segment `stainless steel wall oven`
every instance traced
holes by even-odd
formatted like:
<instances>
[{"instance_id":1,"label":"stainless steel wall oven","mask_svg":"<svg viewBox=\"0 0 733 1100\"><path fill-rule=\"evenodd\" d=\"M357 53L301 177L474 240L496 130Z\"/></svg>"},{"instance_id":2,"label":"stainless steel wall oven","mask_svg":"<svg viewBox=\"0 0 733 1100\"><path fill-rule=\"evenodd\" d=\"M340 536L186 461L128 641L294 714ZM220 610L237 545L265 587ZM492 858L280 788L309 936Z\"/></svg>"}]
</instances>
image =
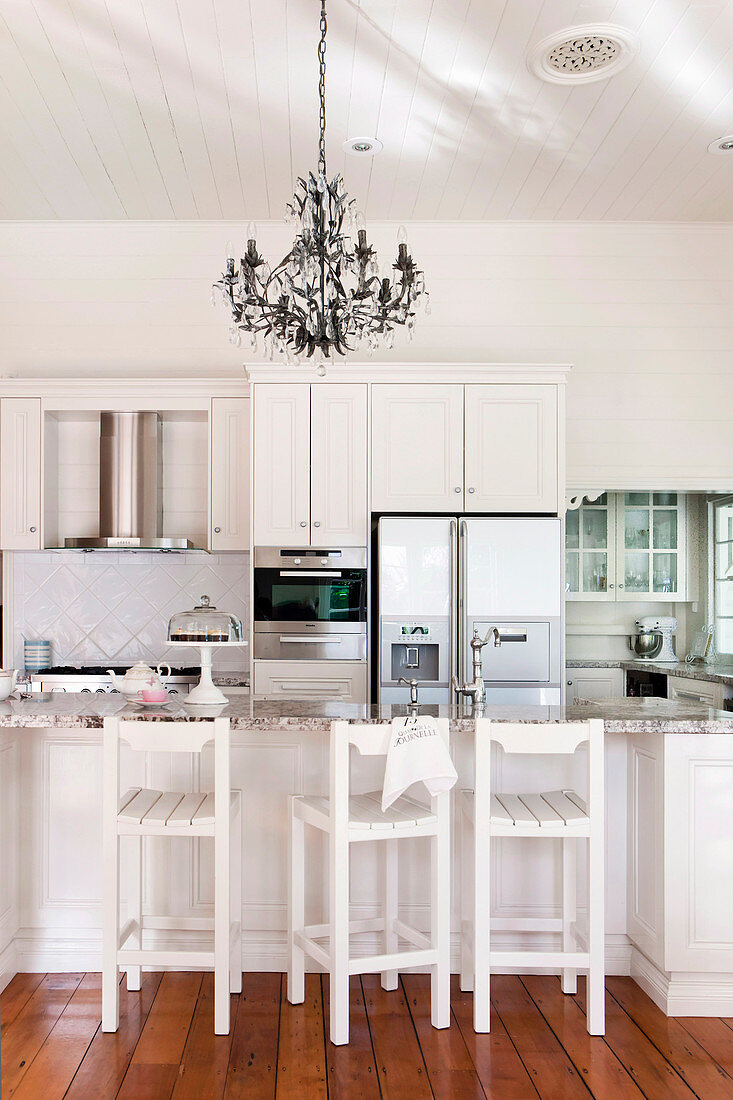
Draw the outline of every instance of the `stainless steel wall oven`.
<instances>
[{"instance_id":1,"label":"stainless steel wall oven","mask_svg":"<svg viewBox=\"0 0 733 1100\"><path fill-rule=\"evenodd\" d=\"M365 660L367 651L367 548L343 548L255 548L253 606L255 659L278 660L314 660L318 659Z\"/></svg>"}]
</instances>

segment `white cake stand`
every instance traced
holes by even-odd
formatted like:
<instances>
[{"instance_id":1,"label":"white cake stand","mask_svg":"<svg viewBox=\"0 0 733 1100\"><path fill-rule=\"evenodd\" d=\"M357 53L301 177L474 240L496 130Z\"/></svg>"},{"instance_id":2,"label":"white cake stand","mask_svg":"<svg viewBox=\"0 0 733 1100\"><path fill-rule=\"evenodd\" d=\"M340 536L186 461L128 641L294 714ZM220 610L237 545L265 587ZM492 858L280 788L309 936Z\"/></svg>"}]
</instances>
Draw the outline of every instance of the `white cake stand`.
<instances>
[{"instance_id":1,"label":"white cake stand","mask_svg":"<svg viewBox=\"0 0 733 1100\"><path fill-rule=\"evenodd\" d=\"M212 660L213 650L219 648L244 647L248 646L248 641L204 642L175 641L169 639L167 645L172 648L182 647L199 649L201 657L201 674L199 682L183 700L185 704L202 705L210 705L223 704L229 702L226 696L212 681Z\"/></svg>"}]
</instances>

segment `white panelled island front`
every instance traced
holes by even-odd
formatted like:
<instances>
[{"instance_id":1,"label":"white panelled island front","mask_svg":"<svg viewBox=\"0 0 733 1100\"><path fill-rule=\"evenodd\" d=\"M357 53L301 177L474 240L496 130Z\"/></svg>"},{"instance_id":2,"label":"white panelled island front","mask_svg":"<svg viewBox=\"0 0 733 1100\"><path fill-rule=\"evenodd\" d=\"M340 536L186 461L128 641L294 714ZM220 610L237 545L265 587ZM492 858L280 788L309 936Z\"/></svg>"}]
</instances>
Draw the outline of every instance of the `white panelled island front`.
<instances>
[{"instance_id":1,"label":"white panelled island front","mask_svg":"<svg viewBox=\"0 0 733 1100\"><path fill-rule=\"evenodd\" d=\"M606 966L609 973L631 973L667 1014L733 1015L733 803L733 717L699 705L656 699L626 699L566 707L486 708L489 719L543 723L601 717L606 731ZM0 988L18 971L99 970L101 954L101 825L102 725L106 714L142 715L115 696L65 695L46 700L0 702ZM241 697L216 711L232 721L231 786L242 791L244 812L243 896L243 970L286 968L288 794L326 794L328 779L328 735L333 718L384 723L405 709L332 702L264 702ZM174 847L154 838L145 855L145 907L198 917L210 911L212 859L204 840ZM493 914L500 917L554 916L558 910L559 854L535 853L527 841L495 841L493 868L496 886ZM187 756L150 755L138 776L123 756L123 784L183 790L205 789L210 777L194 773ZM427 842L416 839L400 873L400 907L406 921L424 927L429 887ZM474 718L469 710L426 706L423 711L449 718L459 790L472 784ZM352 863L352 916L366 918L377 916L378 864L372 845L362 844ZM521 761L524 786L544 789L563 781L545 756ZM315 874L308 882L308 905L314 916L326 907L325 874ZM355 789L375 790L382 782L367 759L355 765ZM458 861L453 858L453 970L457 969ZM169 707L160 719L206 720L209 715L183 707ZM499 764L497 780L516 785L512 757ZM310 836L310 859L326 870L319 840ZM519 934L497 933L506 944Z\"/></svg>"}]
</instances>

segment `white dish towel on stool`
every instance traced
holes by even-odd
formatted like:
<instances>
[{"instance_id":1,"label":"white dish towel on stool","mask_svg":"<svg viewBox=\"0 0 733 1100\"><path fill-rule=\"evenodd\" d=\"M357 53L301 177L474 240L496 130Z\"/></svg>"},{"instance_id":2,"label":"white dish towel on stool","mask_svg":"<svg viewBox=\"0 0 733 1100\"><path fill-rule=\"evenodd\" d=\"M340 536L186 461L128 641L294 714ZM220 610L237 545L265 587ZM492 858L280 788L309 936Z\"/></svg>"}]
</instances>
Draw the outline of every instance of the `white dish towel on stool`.
<instances>
[{"instance_id":1,"label":"white dish towel on stool","mask_svg":"<svg viewBox=\"0 0 733 1100\"><path fill-rule=\"evenodd\" d=\"M391 738L387 754L382 799L383 812L414 783L422 780L431 796L451 789L457 780L457 774L447 745L442 737L436 721L432 716L408 716L393 718L391 725Z\"/></svg>"}]
</instances>

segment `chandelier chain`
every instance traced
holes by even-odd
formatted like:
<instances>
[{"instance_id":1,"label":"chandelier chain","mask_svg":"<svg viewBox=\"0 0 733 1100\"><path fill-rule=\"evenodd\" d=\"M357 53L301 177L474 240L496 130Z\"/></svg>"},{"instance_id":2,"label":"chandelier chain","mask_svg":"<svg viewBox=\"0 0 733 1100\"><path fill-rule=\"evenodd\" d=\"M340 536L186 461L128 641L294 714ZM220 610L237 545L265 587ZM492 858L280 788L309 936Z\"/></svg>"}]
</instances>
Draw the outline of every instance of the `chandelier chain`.
<instances>
[{"instance_id":1,"label":"chandelier chain","mask_svg":"<svg viewBox=\"0 0 733 1100\"><path fill-rule=\"evenodd\" d=\"M321 32L318 48L319 68L319 122L320 126L319 137L319 167L325 177L326 165L325 143L326 121L325 85L326 73L326 41L327 29L326 0L321 0L320 32Z\"/></svg>"}]
</instances>

